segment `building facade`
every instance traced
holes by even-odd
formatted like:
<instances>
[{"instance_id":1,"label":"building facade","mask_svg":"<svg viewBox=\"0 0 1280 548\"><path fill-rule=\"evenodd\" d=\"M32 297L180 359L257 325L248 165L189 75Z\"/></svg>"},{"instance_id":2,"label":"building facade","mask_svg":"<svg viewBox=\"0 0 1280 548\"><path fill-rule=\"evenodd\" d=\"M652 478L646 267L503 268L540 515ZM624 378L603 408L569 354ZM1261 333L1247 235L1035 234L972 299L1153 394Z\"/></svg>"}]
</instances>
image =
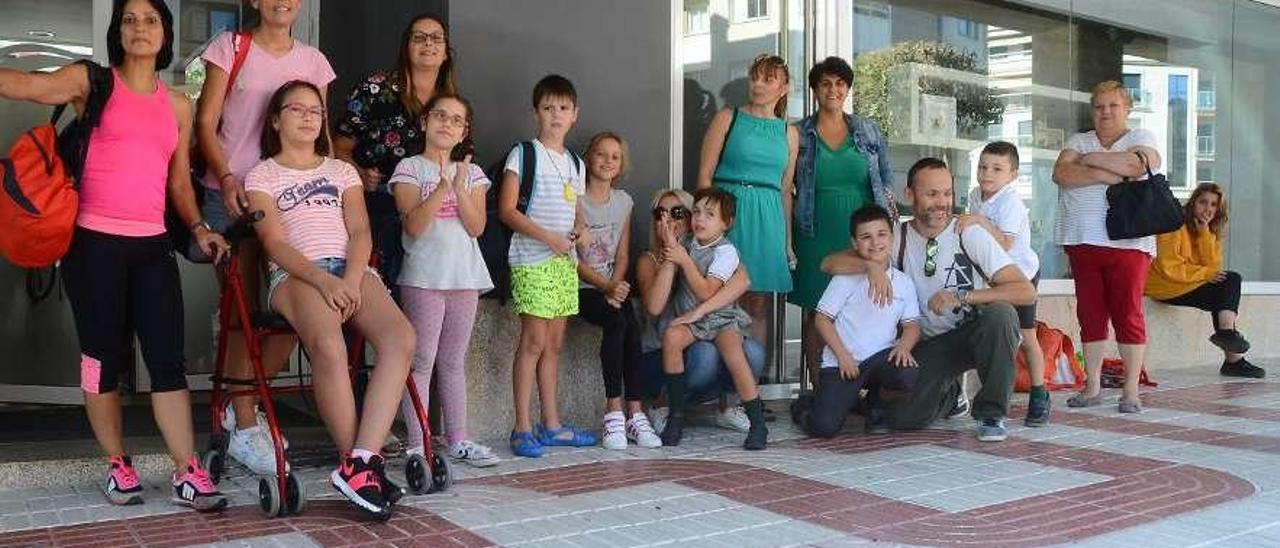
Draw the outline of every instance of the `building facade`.
<instances>
[{"instance_id":1,"label":"building facade","mask_svg":"<svg viewBox=\"0 0 1280 548\"><path fill-rule=\"evenodd\" d=\"M641 205L660 187L693 185L702 135L715 110L745 102L747 66L758 53L778 53L789 61L792 79L787 116L797 120L814 109L804 75L815 60L836 54L855 65L855 86L848 109L876 118L887 130L900 201L907 168L922 155L943 157L955 168L957 197L973 186L978 149L991 139L1009 140L1023 150L1017 189L1031 211L1033 238L1047 280L1069 277L1064 256L1051 240L1057 193L1051 168L1068 136L1090 128L1089 87L1102 80L1122 80L1135 100L1131 124L1157 133L1171 183L1182 197L1200 181L1224 185L1233 211L1226 266L1243 274L1247 291L1280 293L1280 249L1266 228L1280 222L1280 187L1269 181L1270 160L1280 156L1280 110L1266 99L1280 94L1280 1L1272 0L788 0L536 0L408 1L305 0L297 36L324 49L340 75L330 96L338 99L362 74L394 64L394 47L404 22L420 10L448 14L461 88L475 103L478 164L487 165L500 158L512 141L533 135L528 91L547 72L563 73L578 84L583 114L569 144L581 147L594 131L612 129L630 140L634 168L624 184ZM25 272L0 263L0 400L11 400L17 390L35 400L79 400L73 329L66 303L56 297L34 304L25 293ZM103 47L109 0L13 0L0 27L0 65L33 70L54 67L78 57L106 58ZM179 19L177 67L167 75L174 84L199 88L199 51L214 33L242 22L244 9L240 0L168 0ZM210 368L209 318L215 291L207 266L183 265L189 323L187 353L196 374ZM772 382L793 382L798 375L798 310L785 309L770 345L775 366L767 370ZM45 117L46 109L0 102L0 144ZM635 243L646 241L648 217L636 214ZM13 367L17 363L68 364L38 368ZM858 85L873 79L886 82L880 87ZM932 117L954 123L925 124Z\"/></svg>"}]
</instances>

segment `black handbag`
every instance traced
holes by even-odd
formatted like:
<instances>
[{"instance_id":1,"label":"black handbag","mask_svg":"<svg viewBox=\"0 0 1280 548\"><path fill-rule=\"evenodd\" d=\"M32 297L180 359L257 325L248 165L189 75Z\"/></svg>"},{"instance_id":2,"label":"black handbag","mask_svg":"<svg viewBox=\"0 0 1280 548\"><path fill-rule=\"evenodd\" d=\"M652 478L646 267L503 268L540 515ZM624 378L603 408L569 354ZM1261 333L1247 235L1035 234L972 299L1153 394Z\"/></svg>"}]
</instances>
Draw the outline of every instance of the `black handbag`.
<instances>
[{"instance_id":1,"label":"black handbag","mask_svg":"<svg viewBox=\"0 0 1280 548\"><path fill-rule=\"evenodd\" d=\"M1131 239L1171 232L1180 228L1184 221L1182 206L1171 190L1165 175L1153 173L1147 160L1142 154L1135 152L1144 164L1148 176L1147 180L1127 181L1112 185L1107 190L1108 210L1106 216L1106 226L1109 237L1113 240Z\"/></svg>"}]
</instances>

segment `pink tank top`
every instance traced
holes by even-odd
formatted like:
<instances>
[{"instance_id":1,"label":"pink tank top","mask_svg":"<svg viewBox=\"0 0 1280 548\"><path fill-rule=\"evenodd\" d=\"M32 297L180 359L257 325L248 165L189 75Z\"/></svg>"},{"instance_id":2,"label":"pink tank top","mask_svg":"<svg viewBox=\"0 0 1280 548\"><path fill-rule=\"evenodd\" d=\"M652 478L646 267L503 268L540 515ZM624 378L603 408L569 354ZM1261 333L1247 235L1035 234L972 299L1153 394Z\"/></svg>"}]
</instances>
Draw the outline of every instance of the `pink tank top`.
<instances>
[{"instance_id":1,"label":"pink tank top","mask_svg":"<svg viewBox=\"0 0 1280 548\"><path fill-rule=\"evenodd\" d=\"M113 68L113 90L103 112L100 125L91 134L80 193L81 200L77 225L94 231L130 237L154 236L165 232L164 215L166 203L166 187L170 160L177 146L179 131L166 86L157 79L155 92L144 96L131 90Z\"/></svg>"}]
</instances>

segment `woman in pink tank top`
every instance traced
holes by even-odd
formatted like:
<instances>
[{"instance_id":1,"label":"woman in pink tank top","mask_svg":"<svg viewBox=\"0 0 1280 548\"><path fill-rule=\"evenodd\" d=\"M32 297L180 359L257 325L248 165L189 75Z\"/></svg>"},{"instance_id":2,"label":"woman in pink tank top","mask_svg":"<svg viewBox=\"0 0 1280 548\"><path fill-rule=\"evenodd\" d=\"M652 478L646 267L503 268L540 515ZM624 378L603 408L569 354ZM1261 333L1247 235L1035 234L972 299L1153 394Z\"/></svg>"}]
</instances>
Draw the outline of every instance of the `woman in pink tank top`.
<instances>
[{"instance_id":1,"label":"woman in pink tank top","mask_svg":"<svg viewBox=\"0 0 1280 548\"><path fill-rule=\"evenodd\" d=\"M193 428L183 352L183 312L180 279L164 223L165 200L169 198L205 253L221 256L229 245L202 222L189 179L188 144L192 129L192 106L186 97L165 87L156 74L172 62L173 17L163 0L115 0L107 35L110 70L84 61L47 74L0 69L0 98L52 105L72 103L81 117L103 98L90 96L90 81L111 78L111 92L100 112L90 140L81 183L81 204L75 234L62 268L81 347L80 369L86 410L97 439L109 462L102 490L113 504L141 504L143 489L124 447L118 374L132 363L132 349L127 342L136 335L150 374L154 414L173 461L173 502L203 511L219 510L228 505L194 454Z\"/></svg>"}]
</instances>

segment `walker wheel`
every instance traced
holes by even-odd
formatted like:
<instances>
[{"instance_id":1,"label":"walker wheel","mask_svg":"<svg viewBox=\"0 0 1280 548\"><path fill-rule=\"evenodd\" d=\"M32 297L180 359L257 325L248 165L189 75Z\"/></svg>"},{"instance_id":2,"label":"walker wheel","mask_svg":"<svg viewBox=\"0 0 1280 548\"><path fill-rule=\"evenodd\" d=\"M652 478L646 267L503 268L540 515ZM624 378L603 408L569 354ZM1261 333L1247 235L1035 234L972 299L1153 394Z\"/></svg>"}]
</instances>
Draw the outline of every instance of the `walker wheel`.
<instances>
[{"instance_id":1,"label":"walker wheel","mask_svg":"<svg viewBox=\"0 0 1280 548\"><path fill-rule=\"evenodd\" d=\"M428 473L429 467L424 456L420 454L413 453L408 455L405 465L405 474L409 490L414 494L423 494L431 491L431 480Z\"/></svg>"},{"instance_id":2,"label":"walker wheel","mask_svg":"<svg viewBox=\"0 0 1280 548\"><path fill-rule=\"evenodd\" d=\"M285 514L283 513L284 506L283 501L278 484L274 476L264 476L259 479L259 505L261 509L267 517L279 517Z\"/></svg>"},{"instance_id":3,"label":"walker wheel","mask_svg":"<svg viewBox=\"0 0 1280 548\"><path fill-rule=\"evenodd\" d=\"M285 510L288 514L296 515L302 513L306 506L307 502L307 496L304 482L299 476L293 473L289 473L286 479L287 495Z\"/></svg>"},{"instance_id":4,"label":"walker wheel","mask_svg":"<svg viewBox=\"0 0 1280 548\"><path fill-rule=\"evenodd\" d=\"M430 492L442 492L447 490L451 487L453 480L450 462L441 453L437 452L433 454L431 473L432 488Z\"/></svg>"}]
</instances>

